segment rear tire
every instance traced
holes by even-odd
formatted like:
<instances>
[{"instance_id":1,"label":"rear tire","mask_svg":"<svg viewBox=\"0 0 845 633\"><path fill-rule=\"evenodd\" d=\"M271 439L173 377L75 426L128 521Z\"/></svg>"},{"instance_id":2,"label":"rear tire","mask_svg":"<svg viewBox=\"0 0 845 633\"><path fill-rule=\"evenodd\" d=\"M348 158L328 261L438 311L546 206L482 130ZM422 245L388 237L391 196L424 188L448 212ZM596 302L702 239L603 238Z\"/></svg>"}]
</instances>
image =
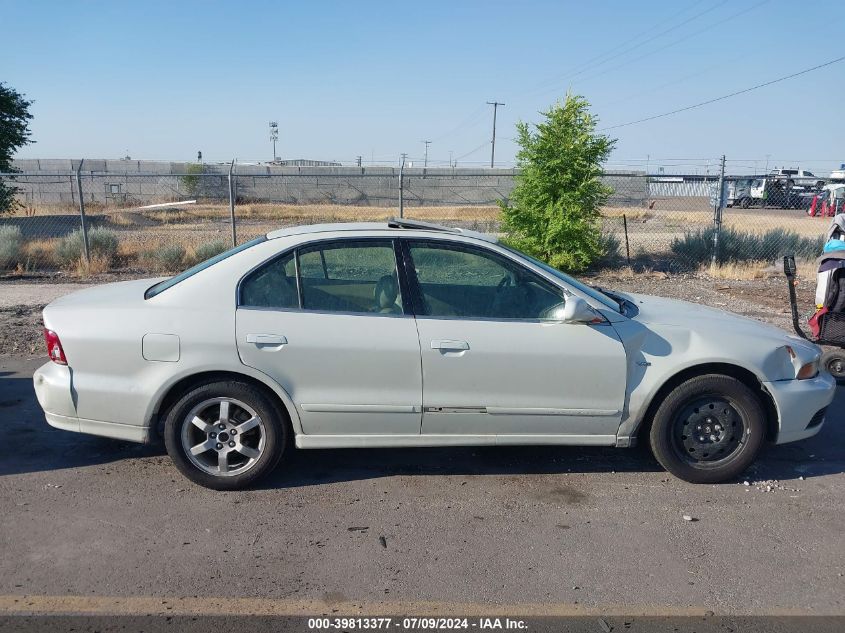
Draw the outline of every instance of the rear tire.
<instances>
[{"instance_id":1,"label":"rear tire","mask_svg":"<svg viewBox=\"0 0 845 633\"><path fill-rule=\"evenodd\" d=\"M291 435L287 420L282 418L277 407L264 392L247 383L236 381L216 381L195 386L178 400L169 410L164 424L164 439L168 454L182 474L199 485L217 490L235 490L248 487L271 472L275 468L282 457Z\"/></svg>"},{"instance_id":2,"label":"rear tire","mask_svg":"<svg viewBox=\"0 0 845 633\"><path fill-rule=\"evenodd\" d=\"M755 460L761 448L765 434L765 413L759 398L751 389L737 379L725 375L711 374L689 379L672 390L659 405L653 419L650 435L650 443L654 456L665 469L677 477L691 483L719 483L735 479Z\"/></svg>"}]
</instances>

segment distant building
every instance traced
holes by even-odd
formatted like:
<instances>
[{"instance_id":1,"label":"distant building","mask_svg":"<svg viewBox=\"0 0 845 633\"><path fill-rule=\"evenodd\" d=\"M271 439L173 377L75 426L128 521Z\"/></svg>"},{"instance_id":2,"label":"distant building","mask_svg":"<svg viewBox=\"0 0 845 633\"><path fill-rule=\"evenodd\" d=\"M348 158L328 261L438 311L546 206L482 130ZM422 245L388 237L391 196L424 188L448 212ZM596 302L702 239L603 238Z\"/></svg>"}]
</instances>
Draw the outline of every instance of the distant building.
<instances>
[{"instance_id":1,"label":"distant building","mask_svg":"<svg viewBox=\"0 0 845 633\"><path fill-rule=\"evenodd\" d=\"M343 165L340 162L305 159L287 159L285 160L281 160L271 161L271 164L281 166L293 166L316 167L338 167Z\"/></svg>"}]
</instances>

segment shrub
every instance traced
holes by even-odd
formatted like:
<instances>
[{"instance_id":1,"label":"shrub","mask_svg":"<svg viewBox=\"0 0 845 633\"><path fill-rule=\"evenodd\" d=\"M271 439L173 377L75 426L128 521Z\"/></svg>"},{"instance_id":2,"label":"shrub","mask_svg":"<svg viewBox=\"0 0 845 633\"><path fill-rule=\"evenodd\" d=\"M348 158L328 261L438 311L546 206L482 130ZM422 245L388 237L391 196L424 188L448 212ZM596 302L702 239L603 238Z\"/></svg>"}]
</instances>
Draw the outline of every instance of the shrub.
<instances>
[{"instance_id":1,"label":"shrub","mask_svg":"<svg viewBox=\"0 0 845 633\"><path fill-rule=\"evenodd\" d=\"M192 256L188 258L187 264L194 265L207 260L227 250L227 246L225 242L221 240L214 240L214 241L203 243L195 248Z\"/></svg>"},{"instance_id":2,"label":"shrub","mask_svg":"<svg viewBox=\"0 0 845 633\"><path fill-rule=\"evenodd\" d=\"M0 226L0 269L7 269L15 267L21 260L23 241L21 230L18 226Z\"/></svg>"},{"instance_id":3,"label":"shrub","mask_svg":"<svg viewBox=\"0 0 845 633\"><path fill-rule=\"evenodd\" d=\"M140 256L141 266L153 272L175 272L180 270L184 267L185 253L185 249L180 245L174 244L161 247L155 250L144 251Z\"/></svg>"},{"instance_id":4,"label":"shrub","mask_svg":"<svg viewBox=\"0 0 845 633\"><path fill-rule=\"evenodd\" d=\"M186 193L190 196L195 196L200 189L201 177L204 171L204 166L200 164L191 163L186 166L186 171L185 175L181 176L180 180L185 189Z\"/></svg>"},{"instance_id":5,"label":"shrub","mask_svg":"<svg viewBox=\"0 0 845 633\"><path fill-rule=\"evenodd\" d=\"M618 236L613 233L603 233L600 238L601 254L599 261L603 263L611 263L619 259L621 255L621 242Z\"/></svg>"},{"instance_id":6,"label":"shrub","mask_svg":"<svg viewBox=\"0 0 845 633\"><path fill-rule=\"evenodd\" d=\"M817 257L821 252L824 241L824 237L804 237L795 232L782 229L773 229L761 235L739 231L731 228L723 228L720 233L718 243L717 263L722 264L757 260L774 261L787 254L793 254L800 258L809 259ZM688 232L681 238L675 238L671 244L671 251L685 263L692 265L710 263L712 259L715 228L711 227L693 232Z\"/></svg>"},{"instance_id":7,"label":"shrub","mask_svg":"<svg viewBox=\"0 0 845 633\"><path fill-rule=\"evenodd\" d=\"M116 233L102 227L96 227L88 230L88 237L89 253L92 259L97 258L102 266L104 261L109 266L113 264L119 247L119 240ZM62 238L56 246L56 257L61 267L72 270L77 267L80 260L84 260L85 252L82 231L78 229Z\"/></svg>"},{"instance_id":8,"label":"shrub","mask_svg":"<svg viewBox=\"0 0 845 633\"><path fill-rule=\"evenodd\" d=\"M582 97L568 94L563 103L557 103L542 114L544 120L532 129L524 121L517 124L517 142L521 148L517 154L517 164L521 171L515 178L516 185L507 203L500 202L503 218L503 229L507 234L507 242L559 269L581 271L600 258L606 245L601 233L600 209L613 191L600 180L603 165L613 149L615 141L596 132L597 119L589 112L589 103Z\"/></svg>"}]
</instances>

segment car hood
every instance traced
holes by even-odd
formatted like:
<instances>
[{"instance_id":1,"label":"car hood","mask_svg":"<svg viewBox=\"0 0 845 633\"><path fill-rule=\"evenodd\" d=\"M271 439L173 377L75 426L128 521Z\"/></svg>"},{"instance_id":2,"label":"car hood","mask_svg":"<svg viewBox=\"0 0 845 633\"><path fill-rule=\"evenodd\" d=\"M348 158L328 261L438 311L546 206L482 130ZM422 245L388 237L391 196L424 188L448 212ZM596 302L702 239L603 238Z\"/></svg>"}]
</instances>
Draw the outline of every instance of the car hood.
<instances>
[{"instance_id":1,"label":"car hood","mask_svg":"<svg viewBox=\"0 0 845 633\"><path fill-rule=\"evenodd\" d=\"M623 295L637 307L638 313L631 318L647 325L669 325L699 331L712 331L716 333L723 333L727 331L761 337L783 340L805 342L786 331L771 325L733 313L688 302L655 296L626 293Z\"/></svg>"}]
</instances>

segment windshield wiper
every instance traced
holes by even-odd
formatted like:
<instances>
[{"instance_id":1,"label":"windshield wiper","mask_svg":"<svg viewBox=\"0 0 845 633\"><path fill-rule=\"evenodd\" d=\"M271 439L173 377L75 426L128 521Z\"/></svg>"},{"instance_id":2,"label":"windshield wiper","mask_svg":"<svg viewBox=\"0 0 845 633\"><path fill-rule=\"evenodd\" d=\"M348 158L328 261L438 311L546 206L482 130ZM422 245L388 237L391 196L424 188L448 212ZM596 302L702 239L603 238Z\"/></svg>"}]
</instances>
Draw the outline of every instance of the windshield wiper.
<instances>
[{"instance_id":1,"label":"windshield wiper","mask_svg":"<svg viewBox=\"0 0 845 633\"><path fill-rule=\"evenodd\" d=\"M594 285L590 287L596 290L615 301L619 308L620 313L624 313L625 300L612 292L605 289L599 286Z\"/></svg>"}]
</instances>

